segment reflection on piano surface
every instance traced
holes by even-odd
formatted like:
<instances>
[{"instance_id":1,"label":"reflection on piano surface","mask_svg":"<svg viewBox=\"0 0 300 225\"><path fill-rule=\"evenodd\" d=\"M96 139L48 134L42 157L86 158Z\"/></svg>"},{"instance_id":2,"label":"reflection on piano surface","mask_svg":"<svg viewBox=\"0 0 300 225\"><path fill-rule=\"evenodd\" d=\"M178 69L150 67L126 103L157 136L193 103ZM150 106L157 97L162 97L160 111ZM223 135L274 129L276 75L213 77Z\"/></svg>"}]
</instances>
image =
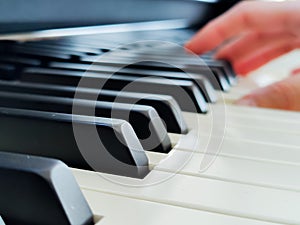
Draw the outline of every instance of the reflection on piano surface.
<instances>
[{"instance_id":1,"label":"reflection on piano surface","mask_svg":"<svg viewBox=\"0 0 300 225\"><path fill-rule=\"evenodd\" d=\"M136 25L133 31L96 32L86 28L84 35L74 35L58 38L40 38L53 36L51 32L37 33L38 40L17 41L7 40L0 42L0 121L1 151L49 157L61 160L69 166L83 193L83 198L67 168L60 163L46 159L0 153L0 177L4 184L0 188L1 199L0 214L7 225L19 223L26 224L177 224L300 224L299 166L300 158L300 114L291 112L232 106L233 101L258 86L273 82L293 66L294 60L299 54L295 52L276 60L247 78L238 79L227 62L212 59L210 54L197 57L189 55L172 42L181 45L194 34L194 30L177 21L154 23L165 27L138 30ZM56 36L68 35L74 30L64 30ZM30 35L8 36L14 38L28 39ZM204 169L200 167L205 160L210 160ZM102 144L93 141L96 133L98 138ZM279 67L283 62L287 64L285 68ZM20 184L19 191L12 187Z\"/></svg>"}]
</instances>

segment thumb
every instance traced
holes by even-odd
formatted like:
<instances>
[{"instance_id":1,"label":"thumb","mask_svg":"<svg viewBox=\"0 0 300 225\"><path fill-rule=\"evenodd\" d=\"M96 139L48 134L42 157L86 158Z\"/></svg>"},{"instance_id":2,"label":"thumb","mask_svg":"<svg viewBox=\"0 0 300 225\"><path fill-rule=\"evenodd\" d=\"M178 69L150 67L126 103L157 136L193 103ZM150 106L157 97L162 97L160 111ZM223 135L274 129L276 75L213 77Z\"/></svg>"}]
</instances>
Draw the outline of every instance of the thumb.
<instances>
[{"instance_id":1,"label":"thumb","mask_svg":"<svg viewBox=\"0 0 300 225\"><path fill-rule=\"evenodd\" d=\"M239 105L255 106L259 107L289 110L300 111L300 76L293 76L286 79L262 88L260 88L238 100L235 103Z\"/></svg>"}]
</instances>

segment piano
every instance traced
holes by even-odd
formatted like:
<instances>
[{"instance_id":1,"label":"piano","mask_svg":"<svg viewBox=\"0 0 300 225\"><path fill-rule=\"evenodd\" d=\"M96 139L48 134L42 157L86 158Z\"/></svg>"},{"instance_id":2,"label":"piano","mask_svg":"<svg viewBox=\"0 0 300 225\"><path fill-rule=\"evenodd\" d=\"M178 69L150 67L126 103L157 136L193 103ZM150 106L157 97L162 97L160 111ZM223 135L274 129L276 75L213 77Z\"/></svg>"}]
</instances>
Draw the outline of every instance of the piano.
<instances>
[{"instance_id":1,"label":"piano","mask_svg":"<svg viewBox=\"0 0 300 225\"><path fill-rule=\"evenodd\" d=\"M273 61L245 78L238 78L227 61L213 60L210 53L199 56L187 53L181 46L204 24L238 2L229 0L167 1L146 0L104 1L37 1L27 2L13 0L2 3L0 46L0 180L0 224L10 225L21 224L51 225L56 224L82 225L157 224L247 224L251 225L300 224L300 113L238 106L231 103L240 97L256 88L276 81L287 75L297 64L300 52L294 51Z\"/></svg>"}]
</instances>

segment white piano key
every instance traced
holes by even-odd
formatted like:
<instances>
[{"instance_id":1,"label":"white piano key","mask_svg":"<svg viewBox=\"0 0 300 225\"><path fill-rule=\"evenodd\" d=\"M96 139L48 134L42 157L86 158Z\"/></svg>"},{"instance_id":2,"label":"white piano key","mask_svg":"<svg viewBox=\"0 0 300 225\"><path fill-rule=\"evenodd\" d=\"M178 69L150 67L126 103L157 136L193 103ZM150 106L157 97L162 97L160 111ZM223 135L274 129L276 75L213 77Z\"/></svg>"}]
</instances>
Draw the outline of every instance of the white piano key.
<instances>
[{"instance_id":1,"label":"white piano key","mask_svg":"<svg viewBox=\"0 0 300 225\"><path fill-rule=\"evenodd\" d=\"M229 105L234 104L235 100L236 102L237 100L245 95L244 93L236 93L229 91L231 92L223 93L217 92L218 102L216 103L221 104L227 104Z\"/></svg>"},{"instance_id":2,"label":"white piano key","mask_svg":"<svg viewBox=\"0 0 300 225\"><path fill-rule=\"evenodd\" d=\"M220 137L215 139L220 142L220 151L208 151L212 153L215 152L225 156L230 156L261 161L298 165L300 164L300 138L299 140L300 117L300 113L268 110L264 109L250 109L251 113L247 113L246 107L228 106L226 109L226 123L228 121L223 141ZM212 118L210 113L204 116L195 115L195 114L184 113L187 123L190 128L190 132L186 135L179 135L169 134L173 145L176 144L175 149L187 151L192 151L204 153L207 149L207 145L210 137L208 133L211 129L211 122ZM197 131L197 125L196 120L199 124L199 131ZM222 106L213 106L216 108ZM221 126L218 130L222 130Z\"/></svg>"},{"instance_id":3,"label":"white piano key","mask_svg":"<svg viewBox=\"0 0 300 225\"><path fill-rule=\"evenodd\" d=\"M240 140L236 138L224 138L221 147L220 151L217 152L217 155L231 156L233 157L249 159L261 161L283 163L285 164L300 165L300 146L280 146L272 145L272 143L258 143L245 140ZM204 153L208 150L206 149L207 143L207 136L204 135L199 137L201 138L199 144L195 150L189 143L194 141L191 136L182 139L180 147L173 148L184 151ZM177 139L176 135L170 134L171 139Z\"/></svg>"},{"instance_id":4,"label":"white piano key","mask_svg":"<svg viewBox=\"0 0 300 225\"><path fill-rule=\"evenodd\" d=\"M230 115L231 114L240 114L247 115L250 117L259 117L264 118L270 120L286 122L295 123L299 124L300 122L300 114L299 112L283 110L270 109L253 107L248 107L236 105L229 105L231 106L226 106L226 113ZM211 106L214 107L221 107L223 106L214 105L216 106Z\"/></svg>"},{"instance_id":5,"label":"white piano key","mask_svg":"<svg viewBox=\"0 0 300 225\"><path fill-rule=\"evenodd\" d=\"M228 182L206 178L177 174L168 173L154 170L143 180L133 179L104 174L98 174L93 172L74 170L74 174L81 188L143 200L188 208L213 212L228 215L265 221L278 223L293 224L300 224L299 212L300 208L300 192L295 192L255 186Z\"/></svg>"},{"instance_id":6,"label":"white piano key","mask_svg":"<svg viewBox=\"0 0 300 225\"><path fill-rule=\"evenodd\" d=\"M159 164L161 161L169 156L169 154L162 153L149 151L145 151L146 154L148 158L149 162L150 169L151 169L155 166Z\"/></svg>"},{"instance_id":7,"label":"white piano key","mask_svg":"<svg viewBox=\"0 0 300 225\"><path fill-rule=\"evenodd\" d=\"M279 146L283 147L288 146L293 146L295 147L300 146L299 134L290 133L286 132L286 133L279 131L275 131L268 129L264 129L248 127L228 127L224 130L224 134L221 136L223 129L221 128L217 130L219 130L218 135L210 134L210 130L206 127L203 127L197 131L196 129L191 131L180 139L175 147L178 148L195 150L201 148L203 140L207 144L213 141L218 141L222 142L222 139L229 139L227 138L242 140L246 142L263 143L269 143L274 146Z\"/></svg>"},{"instance_id":8,"label":"white piano key","mask_svg":"<svg viewBox=\"0 0 300 225\"><path fill-rule=\"evenodd\" d=\"M190 149L199 149L203 143L203 139L206 144L209 143L209 139L214 138L214 142L218 140L221 142L223 138L234 138L239 140L243 140L256 143L270 143L274 146L300 146L299 132L298 129L289 129L289 126L286 126L284 130L279 127L274 128L273 126L276 122L273 123L269 121L257 120L257 122L255 117L251 119L244 124L236 123L231 123L227 122L226 115L223 115L224 118L220 118L218 113L213 116L211 114L206 116L202 116L194 114L185 114L185 118L187 123L190 130L188 134L183 136L179 141L176 146L177 148Z\"/></svg>"},{"instance_id":9,"label":"white piano key","mask_svg":"<svg viewBox=\"0 0 300 225\"><path fill-rule=\"evenodd\" d=\"M213 122L221 125L225 121L227 127L243 127L245 126L249 128L251 127L255 128L270 129L274 131L289 132L296 133L300 134L300 113L285 113L285 117L280 112L269 110L255 108L254 110L244 110L244 108L238 107L226 106L226 108L217 104L216 106L210 106L210 112L204 115L189 113L184 112L184 118L188 125L189 129L196 128L202 129L203 123L206 126L211 126ZM261 111L266 112L266 114L261 113ZM292 115L292 118L288 117Z\"/></svg>"},{"instance_id":10,"label":"white piano key","mask_svg":"<svg viewBox=\"0 0 300 225\"><path fill-rule=\"evenodd\" d=\"M174 148L194 152L204 152L208 151L214 153L228 154L234 156L239 157L254 158L260 160L264 160L279 161L287 163L299 164L300 144L299 135L285 135L284 139L280 139L282 134L274 132L276 133L272 136L272 132L260 132L260 134L254 134L255 130L239 129L227 129L226 133L224 137L210 137L208 134L198 133L194 130L190 132L186 135L180 138ZM178 138L171 134L170 135L171 140ZM208 147L206 146L210 143L214 145ZM220 148L219 150L215 150L215 148ZM279 155L272 155L276 153Z\"/></svg>"},{"instance_id":11,"label":"white piano key","mask_svg":"<svg viewBox=\"0 0 300 225\"><path fill-rule=\"evenodd\" d=\"M100 221L94 225L115 225L119 224L142 225L165 224L180 225L188 223L189 224L203 224L201 223L212 225L237 224L250 225L275 225L277 224L267 222L225 215L204 211L191 209L147 201L135 199L98 192L95 191L83 190L83 193L92 209L95 215L102 215Z\"/></svg>"},{"instance_id":12,"label":"white piano key","mask_svg":"<svg viewBox=\"0 0 300 225\"><path fill-rule=\"evenodd\" d=\"M219 101L217 102L221 102L222 95L224 97L227 102L229 100L233 102L237 100L261 87L265 86L265 85L274 83L275 82L279 80L276 78L272 78L272 77L265 74L260 75L262 76L258 76L254 78L250 76L249 76L245 78L239 78L239 81L237 86L233 86L228 92L218 92L218 97ZM259 79L259 81L255 81Z\"/></svg>"},{"instance_id":13,"label":"white piano key","mask_svg":"<svg viewBox=\"0 0 300 225\"><path fill-rule=\"evenodd\" d=\"M158 170L195 176L227 181L237 183L249 184L258 186L275 188L296 191L300 191L300 165L292 165L248 159L244 159L222 155L218 155L215 160L205 172L200 171L200 164L203 158L204 154L200 153L194 153L177 150L172 150L174 151L153 168L154 170ZM152 154L148 157L151 158Z\"/></svg>"}]
</instances>

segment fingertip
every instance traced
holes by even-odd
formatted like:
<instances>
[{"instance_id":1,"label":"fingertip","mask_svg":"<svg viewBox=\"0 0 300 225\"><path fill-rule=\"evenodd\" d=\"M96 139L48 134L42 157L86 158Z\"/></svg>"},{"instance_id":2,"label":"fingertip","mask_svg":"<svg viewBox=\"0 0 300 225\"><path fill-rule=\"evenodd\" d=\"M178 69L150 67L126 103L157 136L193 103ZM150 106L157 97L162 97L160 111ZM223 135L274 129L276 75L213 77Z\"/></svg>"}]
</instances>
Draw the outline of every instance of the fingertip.
<instances>
[{"instance_id":1,"label":"fingertip","mask_svg":"<svg viewBox=\"0 0 300 225\"><path fill-rule=\"evenodd\" d=\"M300 84L300 77L291 77L286 79L255 90L249 94L236 101L235 104L239 105L250 106L254 106L258 107L274 109L289 110L300 110L300 102L298 101L300 94L299 88Z\"/></svg>"},{"instance_id":2,"label":"fingertip","mask_svg":"<svg viewBox=\"0 0 300 225\"><path fill-rule=\"evenodd\" d=\"M191 40L189 41L184 44L184 48L187 53L189 53L194 52L192 48Z\"/></svg>"},{"instance_id":3,"label":"fingertip","mask_svg":"<svg viewBox=\"0 0 300 225\"><path fill-rule=\"evenodd\" d=\"M248 74L248 72L244 71L235 70L237 75L241 77L246 77Z\"/></svg>"},{"instance_id":4,"label":"fingertip","mask_svg":"<svg viewBox=\"0 0 300 225\"><path fill-rule=\"evenodd\" d=\"M234 104L244 106L250 106L254 107L258 106L257 103L254 98L252 98L247 96L245 97L244 97L234 102Z\"/></svg>"},{"instance_id":5,"label":"fingertip","mask_svg":"<svg viewBox=\"0 0 300 225\"><path fill-rule=\"evenodd\" d=\"M238 75L243 77L247 76L247 75L250 71L246 68L243 67L238 64L234 64L233 67L233 68L237 75L238 73Z\"/></svg>"},{"instance_id":6,"label":"fingertip","mask_svg":"<svg viewBox=\"0 0 300 225\"><path fill-rule=\"evenodd\" d=\"M223 53L219 51L215 53L213 57L215 59L226 59L227 58L224 53Z\"/></svg>"},{"instance_id":7,"label":"fingertip","mask_svg":"<svg viewBox=\"0 0 300 225\"><path fill-rule=\"evenodd\" d=\"M229 53L228 55L228 52L221 49L222 50L217 50L213 57L215 59L220 60L218 59L223 60L227 60L229 61L233 59L231 57Z\"/></svg>"},{"instance_id":8,"label":"fingertip","mask_svg":"<svg viewBox=\"0 0 300 225\"><path fill-rule=\"evenodd\" d=\"M188 40L184 45L185 50L186 49L189 49L190 47L190 41L192 40Z\"/></svg>"},{"instance_id":9,"label":"fingertip","mask_svg":"<svg viewBox=\"0 0 300 225\"><path fill-rule=\"evenodd\" d=\"M200 54L204 53L204 49L203 51L201 44L199 44L199 42L193 38L187 42L184 46L184 47L186 50L186 51L191 53L191 52L195 54Z\"/></svg>"}]
</instances>

